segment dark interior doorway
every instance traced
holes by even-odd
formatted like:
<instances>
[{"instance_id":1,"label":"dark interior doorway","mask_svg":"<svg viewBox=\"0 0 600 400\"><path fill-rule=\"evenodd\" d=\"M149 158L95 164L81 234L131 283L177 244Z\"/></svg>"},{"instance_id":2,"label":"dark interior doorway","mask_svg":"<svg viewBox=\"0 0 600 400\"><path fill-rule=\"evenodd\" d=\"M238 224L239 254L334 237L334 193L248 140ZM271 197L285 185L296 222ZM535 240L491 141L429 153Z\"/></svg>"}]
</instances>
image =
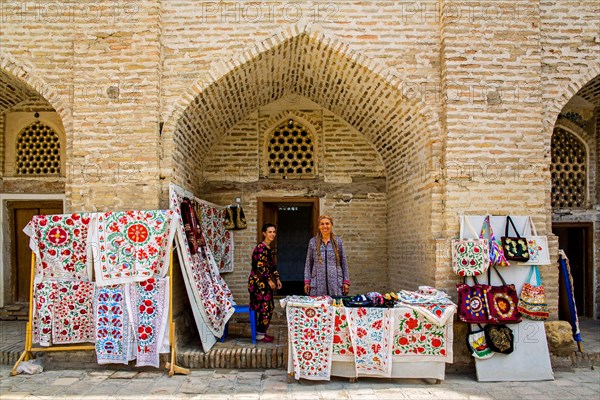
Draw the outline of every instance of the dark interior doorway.
<instances>
[{"instance_id":1,"label":"dark interior doorway","mask_svg":"<svg viewBox=\"0 0 600 400\"><path fill-rule=\"evenodd\" d=\"M281 296L297 294L303 294L304 267L309 239L316 234L316 220L318 216L318 198L266 198L258 199L258 239L262 240L260 229L264 223L274 223L277 227L277 237L274 245L277 249L277 266L281 279L283 287L277 294Z\"/></svg>"},{"instance_id":2,"label":"dark interior doorway","mask_svg":"<svg viewBox=\"0 0 600 400\"><path fill-rule=\"evenodd\" d=\"M559 238L559 248L563 250L568 258L573 282L573 289L578 316L593 317L593 256L592 252L593 246L593 232L591 223L554 223L552 228L553 232ZM566 297L566 290L562 278L559 283L559 319L564 320L569 320L568 305Z\"/></svg>"},{"instance_id":3,"label":"dark interior doorway","mask_svg":"<svg viewBox=\"0 0 600 400\"><path fill-rule=\"evenodd\" d=\"M10 285L8 289L11 292L7 303L28 303L31 289L31 250L29 247L29 237L23 232L23 228L27 225L33 216L45 214L61 214L63 210L63 205L62 201L9 201L7 204L11 227L11 239L10 246L11 260Z\"/></svg>"}]
</instances>

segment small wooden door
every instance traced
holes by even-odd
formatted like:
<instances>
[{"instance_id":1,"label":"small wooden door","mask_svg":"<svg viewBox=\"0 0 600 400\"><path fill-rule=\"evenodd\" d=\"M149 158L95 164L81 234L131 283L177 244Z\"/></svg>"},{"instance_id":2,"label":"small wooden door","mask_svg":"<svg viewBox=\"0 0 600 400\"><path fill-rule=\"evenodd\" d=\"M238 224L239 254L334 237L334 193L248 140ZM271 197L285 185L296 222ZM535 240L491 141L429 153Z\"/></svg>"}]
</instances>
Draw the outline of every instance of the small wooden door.
<instances>
[{"instance_id":1,"label":"small wooden door","mask_svg":"<svg viewBox=\"0 0 600 400\"><path fill-rule=\"evenodd\" d=\"M33 216L45 214L61 214L63 211L62 201L12 201L8 203L8 211L12 219L11 223L12 233L11 253L12 257L11 279L12 303L29 302L29 298L31 282L31 251L29 247L29 237L23 232L23 228L27 225Z\"/></svg>"}]
</instances>

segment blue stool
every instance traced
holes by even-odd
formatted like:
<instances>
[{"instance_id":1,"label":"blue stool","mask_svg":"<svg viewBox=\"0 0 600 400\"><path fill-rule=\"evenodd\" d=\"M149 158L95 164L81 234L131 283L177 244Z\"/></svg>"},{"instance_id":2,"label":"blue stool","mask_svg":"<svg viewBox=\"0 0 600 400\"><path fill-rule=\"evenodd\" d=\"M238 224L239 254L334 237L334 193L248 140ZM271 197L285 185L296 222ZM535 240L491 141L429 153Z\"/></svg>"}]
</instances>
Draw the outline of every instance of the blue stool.
<instances>
[{"instance_id":1,"label":"blue stool","mask_svg":"<svg viewBox=\"0 0 600 400\"><path fill-rule=\"evenodd\" d=\"M252 342L254 344L256 344L256 314L255 310L250 309L249 305L234 305L234 314L241 313L248 313L250 318L250 323ZM227 337L228 333L228 323L226 323L224 331L220 341L224 342Z\"/></svg>"}]
</instances>

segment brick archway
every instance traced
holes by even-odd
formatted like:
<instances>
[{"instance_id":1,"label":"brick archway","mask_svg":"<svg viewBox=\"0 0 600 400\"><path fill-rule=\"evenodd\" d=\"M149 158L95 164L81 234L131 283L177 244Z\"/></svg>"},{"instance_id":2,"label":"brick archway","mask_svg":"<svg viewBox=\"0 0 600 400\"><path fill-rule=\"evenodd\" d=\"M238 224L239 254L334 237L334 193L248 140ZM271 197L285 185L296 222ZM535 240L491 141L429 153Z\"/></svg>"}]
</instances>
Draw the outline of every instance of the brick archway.
<instances>
[{"instance_id":1,"label":"brick archway","mask_svg":"<svg viewBox=\"0 0 600 400\"><path fill-rule=\"evenodd\" d=\"M216 65L207 75L189 88L177 104L163 128L164 158L162 170L166 172L163 198L169 181L196 192L200 179L199 172L206 156L217 141L233 126L252 111L290 94L300 95L333 112L360 132L379 154L384 164L387 182L388 213L387 220L380 223L387 224L389 251L388 266L395 272L405 268L419 272L407 278L394 273L393 286L414 286L428 277L434 277L435 263L428 263L424 270L419 260L402 260L402 251L394 242L403 238L407 241L430 244L433 230L432 214L441 212L433 204L433 198L442 192L442 186L433 182L434 176L426 173L433 158L441 158L442 141L436 112L419 99L406 98L401 88L402 83L393 72L367 57L356 52L346 44L306 26L296 26L268 39L230 61Z\"/></svg>"},{"instance_id":2,"label":"brick archway","mask_svg":"<svg viewBox=\"0 0 600 400\"><path fill-rule=\"evenodd\" d=\"M6 55L0 55L0 69L18 82L25 85L31 90L33 90L43 97L47 101L48 101L60 117L66 132L70 132L72 123L71 109L65 101L61 98L60 94L41 78L35 75L32 71Z\"/></svg>"}]
</instances>

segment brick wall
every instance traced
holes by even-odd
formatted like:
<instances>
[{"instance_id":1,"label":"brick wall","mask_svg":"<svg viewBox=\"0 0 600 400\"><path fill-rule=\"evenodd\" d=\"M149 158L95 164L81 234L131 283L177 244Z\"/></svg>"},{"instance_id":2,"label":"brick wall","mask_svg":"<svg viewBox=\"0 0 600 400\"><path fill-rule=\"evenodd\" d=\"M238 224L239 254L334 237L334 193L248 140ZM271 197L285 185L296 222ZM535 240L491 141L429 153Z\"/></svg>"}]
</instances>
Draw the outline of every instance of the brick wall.
<instances>
[{"instance_id":1,"label":"brick wall","mask_svg":"<svg viewBox=\"0 0 600 400\"><path fill-rule=\"evenodd\" d=\"M167 186L172 181L200 194L217 174L233 178L229 186L211 186L210 197L229 202L242 183L255 183L261 167L249 162L264 150L253 145L252 124L268 123L259 109L286 96L300 95L324 109L321 124L324 148L335 148L347 169L332 171L326 153L318 175L331 192L323 196L323 205L351 214L373 203L386 234L387 279L391 288L411 288L427 283L453 293L456 280L449 267L449 240L457 236L460 213L532 214L542 234L551 233L549 154L551 133L559 111L582 86L600 72L597 31L599 7L596 1L453 2L444 0L415 1L248 2L142 1L101 3L89 0L78 2L4 2L1 6L3 32L0 62L3 71L45 98L62 118L67 140L66 209L71 211L163 207L167 205ZM240 161L223 163L217 156L221 143L236 135L247 139L236 149ZM555 269L543 269L555 316L558 278ZM383 170L386 178L384 191L356 183L359 179L378 179ZM374 149L370 152L344 146L360 136ZM354 188L353 201L345 204L332 194ZM255 186L253 193L285 193L288 188ZM356 202L359 193L377 193L372 197ZM327 141L326 130L332 129L340 136ZM290 193L305 193L306 186L289 188ZM551 251L556 255L557 241L551 236ZM248 250L253 243L240 241Z\"/></svg>"},{"instance_id":2,"label":"brick wall","mask_svg":"<svg viewBox=\"0 0 600 400\"><path fill-rule=\"evenodd\" d=\"M238 302L248 302L247 279L250 268L250 255L256 243L257 233L257 198L301 196L320 197L320 214L331 214L335 220L334 232L342 237L347 250L352 289L356 293L367 290L386 291L389 287L387 279L387 255L386 196L383 164L377 153L361 134L338 116L302 97L285 98L261 108L230 129L208 154L202 165L203 184L200 190L200 197L217 204L230 204L235 197L241 197L249 229L234 232L235 272L223 275ZM290 117L304 122L317 139L315 146L315 160L318 166L318 176L312 179L268 179L266 169L267 155L264 144L274 126Z\"/></svg>"}]
</instances>

